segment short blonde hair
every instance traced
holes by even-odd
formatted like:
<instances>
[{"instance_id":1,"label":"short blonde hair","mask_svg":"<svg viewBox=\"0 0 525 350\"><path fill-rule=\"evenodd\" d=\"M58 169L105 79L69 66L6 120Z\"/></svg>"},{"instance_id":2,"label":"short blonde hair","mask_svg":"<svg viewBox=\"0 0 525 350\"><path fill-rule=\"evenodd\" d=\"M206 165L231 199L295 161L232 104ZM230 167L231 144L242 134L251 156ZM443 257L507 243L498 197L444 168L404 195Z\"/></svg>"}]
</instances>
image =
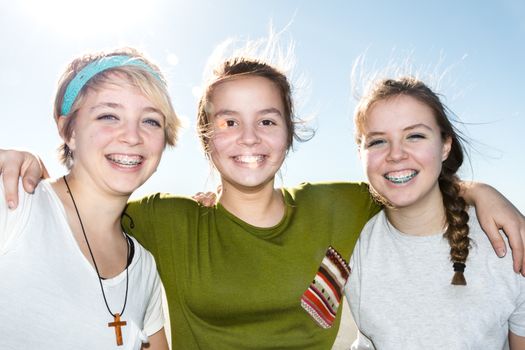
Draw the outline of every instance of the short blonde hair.
<instances>
[{"instance_id":1,"label":"short blonde hair","mask_svg":"<svg viewBox=\"0 0 525 350\"><path fill-rule=\"evenodd\" d=\"M176 144L180 121L175 112L168 92L166 82L159 68L136 50L131 47L110 51L84 55L75 59L69 64L59 80L54 106L54 117L56 122L62 114L62 107L67 87L80 71L89 64L107 57L122 55L128 56L133 59L138 59L147 65L148 69L140 65L125 65L109 68L96 74L86 82L76 97L68 114L68 119L61 131L62 137L66 140L70 139L79 109L84 102L87 92L91 89L96 91L101 86L108 83L115 83L112 74L117 74L126 78L132 86L138 88L149 100L153 102L165 118L165 131L166 143L172 146ZM71 168L73 161L73 156L65 141L59 148L59 156L61 161L66 167Z\"/></svg>"}]
</instances>

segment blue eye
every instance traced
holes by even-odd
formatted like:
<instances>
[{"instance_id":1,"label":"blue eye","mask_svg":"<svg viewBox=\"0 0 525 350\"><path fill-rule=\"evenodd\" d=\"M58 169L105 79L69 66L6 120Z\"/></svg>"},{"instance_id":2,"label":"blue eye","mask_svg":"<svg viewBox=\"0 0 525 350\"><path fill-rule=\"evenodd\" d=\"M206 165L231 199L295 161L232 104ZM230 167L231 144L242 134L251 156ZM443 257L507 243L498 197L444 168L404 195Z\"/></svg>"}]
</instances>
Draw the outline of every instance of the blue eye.
<instances>
[{"instance_id":1,"label":"blue eye","mask_svg":"<svg viewBox=\"0 0 525 350\"><path fill-rule=\"evenodd\" d=\"M153 119L147 119L143 122L145 123L155 127L162 127L161 123L157 120Z\"/></svg>"},{"instance_id":2,"label":"blue eye","mask_svg":"<svg viewBox=\"0 0 525 350\"><path fill-rule=\"evenodd\" d=\"M117 116L110 114L104 114L99 116L98 115L97 120L117 120L118 118Z\"/></svg>"},{"instance_id":3,"label":"blue eye","mask_svg":"<svg viewBox=\"0 0 525 350\"><path fill-rule=\"evenodd\" d=\"M384 143L386 141L379 139L375 140L372 140L366 143L366 148L368 148L376 146Z\"/></svg>"}]
</instances>

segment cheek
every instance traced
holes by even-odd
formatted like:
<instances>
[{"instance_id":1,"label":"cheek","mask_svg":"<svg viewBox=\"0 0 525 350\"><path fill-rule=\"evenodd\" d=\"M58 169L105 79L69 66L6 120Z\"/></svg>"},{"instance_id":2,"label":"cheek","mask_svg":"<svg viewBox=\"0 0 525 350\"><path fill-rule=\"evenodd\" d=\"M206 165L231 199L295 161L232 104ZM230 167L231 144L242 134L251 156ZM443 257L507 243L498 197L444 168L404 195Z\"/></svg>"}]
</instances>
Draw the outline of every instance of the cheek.
<instances>
[{"instance_id":1,"label":"cheek","mask_svg":"<svg viewBox=\"0 0 525 350\"><path fill-rule=\"evenodd\" d=\"M284 156L285 155L288 148L288 135L286 131L287 130L280 130L279 132L275 132L270 134L264 135L267 144L271 146L273 150L277 152L282 152Z\"/></svg>"},{"instance_id":2,"label":"cheek","mask_svg":"<svg viewBox=\"0 0 525 350\"><path fill-rule=\"evenodd\" d=\"M89 129L88 133L90 137L94 139L98 138L103 139L116 139L117 137L117 130L114 128L110 126L103 126L101 127L94 127Z\"/></svg>"},{"instance_id":3,"label":"cheek","mask_svg":"<svg viewBox=\"0 0 525 350\"><path fill-rule=\"evenodd\" d=\"M151 143L151 151L160 157L162 154L166 146L166 140L164 136L164 135L158 137L153 139Z\"/></svg>"},{"instance_id":4,"label":"cheek","mask_svg":"<svg viewBox=\"0 0 525 350\"><path fill-rule=\"evenodd\" d=\"M434 148L435 149L423 149L419 152L418 157L423 160L430 166L441 169L442 159L441 161L442 155L441 149L438 150Z\"/></svg>"},{"instance_id":5,"label":"cheek","mask_svg":"<svg viewBox=\"0 0 525 350\"><path fill-rule=\"evenodd\" d=\"M285 139L280 139L276 144L275 150L281 153L283 158L286 156L286 153L288 149L288 143L286 139L284 138Z\"/></svg>"},{"instance_id":6,"label":"cheek","mask_svg":"<svg viewBox=\"0 0 525 350\"><path fill-rule=\"evenodd\" d=\"M377 152L369 151L362 151L360 155L361 155L361 160L363 168L368 177L370 178L377 174L381 172L380 170L383 158L380 152L376 151Z\"/></svg>"},{"instance_id":7,"label":"cheek","mask_svg":"<svg viewBox=\"0 0 525 350\"><path fill-rule=\"evenodd\" d=\"M231 145L232 145L233 141L231 135L227 133L223 132L219 132L212 135L208 143L208 147L210 152L212 156L215 154L223 152Z\"/></svg>"}]
</instances>

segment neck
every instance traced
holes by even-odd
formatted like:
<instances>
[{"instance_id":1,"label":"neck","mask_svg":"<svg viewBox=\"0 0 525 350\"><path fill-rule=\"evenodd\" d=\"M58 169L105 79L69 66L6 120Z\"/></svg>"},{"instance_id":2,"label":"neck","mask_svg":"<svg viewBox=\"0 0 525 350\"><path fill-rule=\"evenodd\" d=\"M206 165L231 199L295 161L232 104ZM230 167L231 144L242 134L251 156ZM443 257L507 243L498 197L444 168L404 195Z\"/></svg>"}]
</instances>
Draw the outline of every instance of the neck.
<instances>
[{"instance_id":1,"label":"neck","mask_svg":"<svg viewBox=\"0 0 525 350\"><path fill-rule=\"evenodd\" d=\"M105 193L96 186L92 186L89 180L81 180L70 174L66 177L73 199L72 199L63 178L59 178L52 184L64 206L71 231L83 255L94 265L95 263L91 256L91 251L96 257L96 263L100 276L107 278L115 276L124 270L127 264L128 245L120 226L120 217L129 196L122 196ZM75 209L75 203L78 211ZM87 242L89 239L89 247Z\"/></svg>"},{"instance_id":2,"label":"neck","mask_svg":"<svg viewBox=\"0 0 525 350\"><path fill-rule=\"evenodd\" d=\"M446 225L445 209L443 205L441 196L433 201L424 205L417 205L401 208L385 208L385 212L390 223L397 229L405 234L419 236L427 236L442 232L445 229Z\"/></svg>"},{"instance_id":3,"label":"neck","mask_svg":"<svg viewBox=\"0 0 525 350\"><path fill-rule=\"evenodd\" d=\"M99 235L108 236L113 236L117 238L122 236L120 225L120 217L129 196L122 196L110 195L100 190L95 186L91 186L89 181L80 180L73 173L66 175L67 183L71 191L71 196L68 190L66 184L63 178L56 179L52 184L60 199L66 211L70 224L73 228L77 226L78 218L79 214L85 228L95 240ZM77 216L73 198L79 212Z\"/></svg>"},{"instance_id":4,"label":"neck","mask_svg":"<svg viewBox=\"0 0 525 350\"><path fill-rule=\"evenodd\" d=\"M273 188L273 180L272 182L258 188L242 188L236 187L223 181L221 195L218 202L225 207L231 213L242 220L251 225L259 227L271 227L277 225L282 219L285 213L285 206L281 191Z\"/></svg>"}]
</instances>

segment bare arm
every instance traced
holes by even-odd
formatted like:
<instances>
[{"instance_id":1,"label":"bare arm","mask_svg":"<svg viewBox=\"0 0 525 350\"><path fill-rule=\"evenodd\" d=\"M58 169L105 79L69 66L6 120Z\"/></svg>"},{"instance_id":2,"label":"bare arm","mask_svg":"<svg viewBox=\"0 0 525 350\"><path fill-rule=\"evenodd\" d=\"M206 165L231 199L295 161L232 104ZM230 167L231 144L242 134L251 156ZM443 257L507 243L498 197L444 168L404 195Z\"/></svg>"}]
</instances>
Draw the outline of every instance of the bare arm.
<instances>
[{"instance_id":1,"label":"bare arm","mask_svg":"<svg viewBox=\"0 0 525 350\"><path fill-rule=\"evenodd\" d=\"M169 348L164 328L163 328L159 330L159 331L148 337L149 338L149 342L147 344L143 344L142 349L143 350L168 350Z\"/></svg>"},{"instance_id":2,"label":"bare arm","mask_svg":"<svg viewBox=\"0 0 525 350\"><path fill-rule=\"evenodd\" d=\"M506 253L506 247L499 231L501 229L507 235L512 252L515 272L521 272L525 277L525 257L524 253L525 235L525 218L519 210L500 193L495 189L488 185L480 183L472 183L462 182L462 194L467 202L475 206L477 216L481 226L490 240L498 256L504 256Z\"/></svg>"},{"instance_id":3,"label":"bare arm","mask_svg":"<svg viewBox=\"0 0 525 350\"><path fill-rule=\"evenodd\" d=\"M510 350L525 350L525 337L518 336L511 332L509 332L509 346Z\"/></svg>"}]
</instances>

